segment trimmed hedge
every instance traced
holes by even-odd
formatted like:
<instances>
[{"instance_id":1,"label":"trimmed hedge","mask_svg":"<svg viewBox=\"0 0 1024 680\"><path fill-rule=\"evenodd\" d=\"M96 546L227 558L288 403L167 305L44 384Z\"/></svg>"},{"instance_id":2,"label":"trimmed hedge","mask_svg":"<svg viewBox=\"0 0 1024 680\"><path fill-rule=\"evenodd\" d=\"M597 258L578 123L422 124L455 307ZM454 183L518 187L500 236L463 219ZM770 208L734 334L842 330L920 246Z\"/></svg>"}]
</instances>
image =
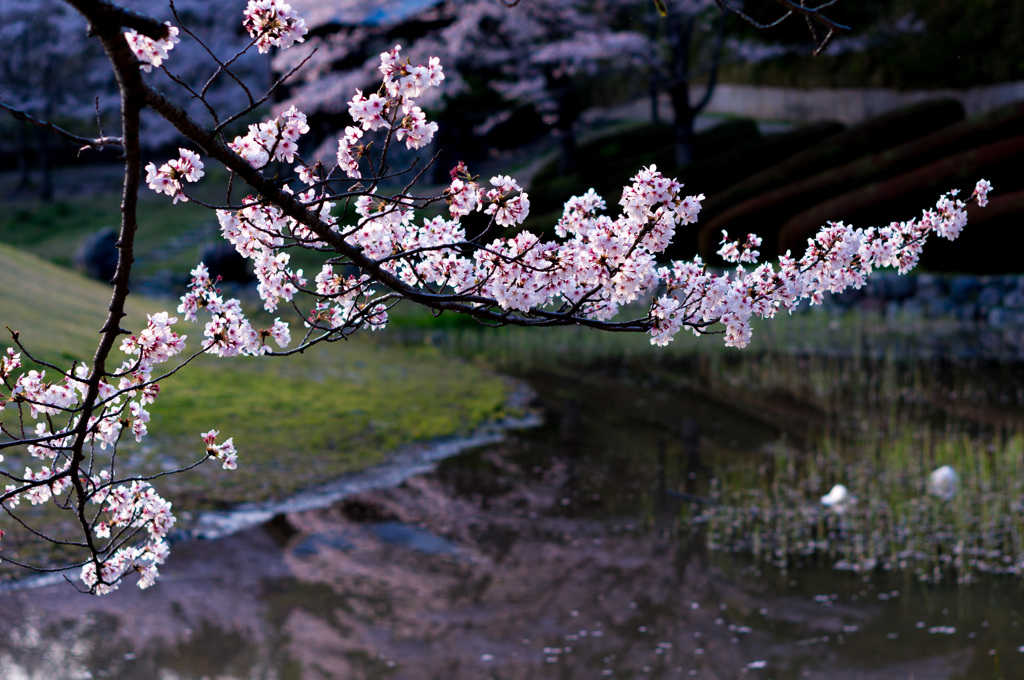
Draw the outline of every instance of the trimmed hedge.
<instances>
[{"instance_id":1,"label":"trimmed hedge","mask_svg":"<svg viewBox=\"0 0 1024 680\"><path fill-rule=\"evenodd\" d=\"M806 207L848 192L855 188L908 172L916 168L1000 139L1020 129L1024 120L1024 102L1019 102L949 126L932 133L878 153L866 156L844 165L756 196L726 210L705 223L702 229L708 246L703 254L707 257L723 228L736 238L752 231L764 238L762 253L784 252L786 248L778 245L775 226L783 224Z\"/></svg>"}]
</instances>

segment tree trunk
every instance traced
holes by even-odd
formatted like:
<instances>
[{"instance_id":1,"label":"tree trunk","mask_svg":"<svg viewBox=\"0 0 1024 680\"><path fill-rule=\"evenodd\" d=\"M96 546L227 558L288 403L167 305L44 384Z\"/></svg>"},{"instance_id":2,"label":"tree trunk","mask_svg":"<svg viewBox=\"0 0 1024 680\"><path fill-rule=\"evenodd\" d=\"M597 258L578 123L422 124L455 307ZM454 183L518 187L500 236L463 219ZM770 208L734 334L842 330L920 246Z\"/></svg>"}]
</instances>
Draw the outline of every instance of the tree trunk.
<instances>
[{"instance_id":1,"label":"tree trunk","mask_svg":"<svg viewBox=\"0 0 1024 680\"><path fill-rule=\"evenodd\" d=\"M687 21L684 26L678 21L673 42L673 72L668 91L674 114L673 128L675 165L679 167L692 163L694 154L694 125L697 111L690 101L689 82L689 53L691 22Z\"/></svg>"},{"instance_id":2,"label":"tree trunk","mask_svg":"<svg viewBox=\"0 0 1024 680\"><path fill-rule=\"evenodd\" d=\"M689 95L690 73L690 53L695 17L683 12L670 15L667 22L669 44L671 48L671 64L668 91L674 114L673 130L674 134L675 163L677 167L689 164L693 159L693 126L696 113L691 104Z\"/></svg>"},{"instance_id":3,"label":"tree trunk","mask_svg":"<svg viewBox=\"0 0 1024 680\"><path fill-rule=\"evenodd\" d=\"M39 196L42 201L50 201L53 197L53 184L50 157L50 146L49 133L41 128L36 128L38 142L39 144L39 165L41 173L41 183Z\"/></svg>"},{"instance_id":4,"label":"tree trunk","mask_svg":"<svg viewBox=\"0 0 1024 680\"><path fill-rule=\"evenodd\" d=\"M694 118L690 116L681 115L678 109L673 129L674 135L675 162L677 167L681 167L692 163L694 159L694 142L695 138L694 127Z\"/></svg>"},{"instance_id":5,"label":"tree trunk","mask_svg":"<svg viewBox=\"0 0 1024 680\"><path fill-rule=\"evenodd\" d=\"M555 133L559 143L559 173L564 176L575 173L577 168L577 153L573 128L584 108L583 101L578 90L573 84L568 76L561 75L553 78L549 75L549 82L554 83L552 88L557 94L557 121L555 125Z\"/></svg>"},{"instance_id":6,"label":"tree trunk","mask_svg":"<svg viewBox=\"0 0 1024 680\"><path fill-rule=\"evenodd\" d=\"M574 133L570 130L558 129L557 134L559 141L559 174L563 176L569 175L576 172L577 164L575 138Z\"/></svg>"},{"instance_id":7,"label":"tree trunk","mask_svg":"<svg viewBox=\"0 0 1024 680\"><path fill-rule=\"evenodd\" d=\"M660 124L659 95L659 74L658 69L651 66L649 76L649 92L651 112L651 121L654 126ZM649 37L652 43L656 43L658 36L658 16L655 12L648 23L649 33Z\"/></svg>"},{"instance_id":8,"label":"tree trunk","mask_svg":"<svg viewBox=\"0 0 1024 680\"><path fill-rule=\"evenodd\" d=\"M17 159L19 175L19 180L14 192L16 196L30 189L32 185L30 170L30 155L28 127L29 123L20 123L18 126L18 144Z\"/></svg>"},{"instance_id":9,"label":"tree trunk","mask_svg":"<svg viewBox=\"0 0 1024 680\"><path fill-rule=\"evenodd\" d=\"M727 15L723 10L718 21L717 32L710 60L707 66L707 84L704 93L697 102L691 102L689 88L693 75L691 71L691 50L694 31L698 16L683 12L670 16L666 24L669 32L668 38L671 51L670 77L668 89L674 112L675 158L678 167L691 163L694 159L695 121L697 116L708 104L714 91L724 43L725 20Z\"/></svg>"},{"instance_id":10,"label":"tree trunk","mask_svg":"<svg viewBox=\"0 0 1024 680\"><path fill-rule=\"evenodd\" d=\"M656 125L660 124L659 98L659 94L657 82L655 76L652 74L649 86L650 107L652 124Z\"/></svg>"}]
</instances>

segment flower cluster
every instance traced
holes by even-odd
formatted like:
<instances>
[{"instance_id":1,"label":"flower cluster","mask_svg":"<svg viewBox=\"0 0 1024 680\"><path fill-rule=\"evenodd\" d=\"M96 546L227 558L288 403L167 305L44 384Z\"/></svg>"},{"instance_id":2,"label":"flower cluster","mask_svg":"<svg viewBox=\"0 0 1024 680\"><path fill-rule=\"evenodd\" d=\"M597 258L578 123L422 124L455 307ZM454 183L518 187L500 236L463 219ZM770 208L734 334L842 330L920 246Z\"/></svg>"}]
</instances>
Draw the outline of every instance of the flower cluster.
<instances>
[{"instance_id":1,"label":"flower cluster","mask_svg":"<svg viewBox=\"0 0 1024 680\"><path fill-rule=\"evenodd\" d=\"M452 217L458 219L480 209L481 205L481 190L478 184L469 177L461 177L453 170L452 182L444 193Z\"/></svg>"},{"instance_id":2,"label":"flower cluster","mask_svg":"<svg viewBox=\"0 0 1024 680\"><path fill-rule=\"evenodd\" d=\"M280 301L291 301L301 286L306 285L302 270L293 271L289 266L291 254L280 250L287 235L306 246L319 247L319 243L307 228L285 217L279 208L258 203L253 197L247 197L242 208L237 211L219 210L217 214L223 237L234 245L239 254L254 261L255 272L259 283L258 290L268 312L275 311ZM334 221L330 214L333 203L325 201L319 206L320 218L330 225ZM300 200L312 202L316 199L311 191L299 195Z\"/></svg>"},{"instance_id":3,"label":"flower cluster","mask_svg":"<svg viewBox=\"0 0 1024 680\"><path fill-rule=\"evenodd\" d=\"M703 195L683 196L680 184L652 167L642 169L624 189L619 217L604 216L605 201L592 191L569 200L555 230L560 241L546 241L527 231L468 248L460 218L481 210L500 228L522 224L529 212L529 197L511 176L493 176L490 188L482 188L460 163L444 193L452 219L434 217L417 226L412 203L374 197L372 188L354 202L359 224L341 229L330 215L331 203L311 189L298 197L310 206L315 204L328 227L411 288L431 286L492 300L500 308L528 314L539 308L568 309L578 317L608 321L619 309L664 284L669 293L654 300L646 318L655 344L666 344L684 326L698 332L721 321L727 345L741 347L749 343L751 317L770 317L780 309L791 309L804 298L818 304L826 293L860 285L875 267L896 266L902 273L913 267L928 233L955 239L966 222L965 204L950 193L919 219L875 229L855 230L840 223L828 225L814 238L801 259L782 257L777 268L758 262L761 239L750 233L742 243L724 236L718 255L738 266L735 273L710 274L699 259L658 268L654 258L668 247L677 228L696 221ZM426 65L413 66L397 46L381 55L382 89L367 95L357 90L348 107L354 122L338 141L337 166L351 178L361 178L360 160L365 156L364 133L384 129L414 150L430 142L436 130L414 101L445 78L438 59L431 57ZM243 255L253 260L267 311L293 299L306 283L301 273L290 270L287 243L319 247L325 245L309 229L285 217L279 208L248 198L242 210L218 212L222 231ZM316 277L317 302L306 324L328 331L359 322L376 329L386 322L386 308L372 301L369 276L340 278L329 263ZM207 326L208 349L219 354L267 352L263 339L285 335L276 331L254 332L235 301L224 302L206 282L193 288L179 308L192 318L197 307L206 307L215 317ZM294 161L298 137L308 131L305 116L292 107L276 119L250 127L249 135L235 139L232 148L259 169L272 160ZM283 36L302 23L288 6L273 0L250 2L245 23L254 36ZM178 196L177 175L189 178L181 166L169 164L151 171L151 187ZM990 185L981 180L971 197L984 206ZM317 186L312 170L300 163L300 176L304 184Z\"/></svg>"},{"instance_id":4,"label":"flower cluster","mask_svg":"<svg viewBox=\"0 0 1024 680\"><path fill-rule=\"evenodd\" d=\"M500 226L520 224L528 213L529 199L513 179L501 175L491 178L488 190L482 188L460 168L445 193L453 219L431 218L416 227L413 211L402 204L362 197L355 202L360 225L342 232L348 240L410 286L441 286L466 294L481 295L494 299L500 307L524 312L558 302L575 307L578 313L607 320L622 305L636 300L639 295L656 284L653 255L668 245L676 223L694 221L701 197L678 198L679 184L662 177L655 169L642 172L623 200L628 212L615 221L596 214L603 201L593 193L569 203L557 230L564 240L546 242L525 230L512 239L498 238L481 248L466 249L466 236L458 218L475 211L484 211ZM660 203L651 216L638 206ZM316 312L323 317L325 300ZM347 315L339 312L334 318L343 318Z\"/></svg>"},{"instance_id":5,"label":"flower cluster","mask_svg":"<svg viewBox=\"0 0 1024 680\"><path fill-rule=\"evenodd\" d=\"M293 106L276 118L262 123L249 125L248 135L237 137L228 145L254 167L260 169L264 167L272 160L294 162L298 149L297 143L301 135L309 132L306 116Z\"/></svg>"},{"instance_id":6,"label":"flower cluster","mask_svg":"<svg viewBox=\"0 0 1024 680\"><path fill-rule=\"evenodd\" d=\"M100 563L99 575L97 575L96 562L90 562L83 566L80 575L82 581L95 595L104 595L117 590L122 579L134 572L139 574L138 588L144 589L152 586L159 575L158 566L164 562L169 554L169 548L166 542L160 541L148 543L142 546L127 546L118 550L109 558Z\"/></svg>"},{"instance_id":7,"label":"flower cluster","mask_svg":"<svg viewBox=\"0 0 1024 680\"><path fill-rule=\"evenodd\" d=\"M335 273L333 266L326 263L315 279L317 295L321 298L307 317L306 323L307 327L330 331L352 326L378 330L386 326L388 319L385 307L379 303L368 304L367 300L375 294L370 285L372 281L368 275L343 277Z\"/></svg>"},{"instance_id":8,"label":"flower cluster","mask_svg":"<svg viewBox=\"0 0 1024 680\"><path fill-rule=\"evenodd\" d=\"M412 66L408 59L403 62L400 56L401 47L397 45L389 52L381 53L381 64L379 68L384 77L383 81L384 87L390 98L408 101L418 98L429 88L439 86L444 79L443 71L438 57L430 57L426 66L422 65Z\"/></svg>"},{"instance_id":9,"label":"flower cluster","mask_svg":"<svg viewBox=\"0 0 1024 680\"><path fill-rule=\"evenodd\" d=\"M237 452L233 443L233 438L229 438L220 444L216 444L215 440L219 433L217 430L211 430L201 435L207 447L207 456L221 460L223 469L230 470L235 470L237 467Z\"/></svg>"},{"instance_id":10,"label":"flower cluster","mask_svg":"<svg viewBox=\"0 0 1024 680\"><path fill-rule=\"evenodd\" d=\"M110 540L113 536L115 541L123 531L146 530L146 538L142 545L120 547L104 560L92 560L81 568L81 581L93 592L100 595L115 591L124 577L134 572L140 575L138 586L143 589L150 587L158 576L158 566L164 562L169 554L169 548L164 539L176 521L171 509L171 504L157 494L150 484L138 481L111 487L107 473L90 479L92 490L92 502L104 505L105 519L95 521L93 531L97 538Z\"/></svg>"},{"instance_id":11,"label":"flower cluster","mask_svg":"<svg viewBox=\"0 0 1024 680\"><path fill-rule=\"evenodd\" d=\"M820 302L824 294L862 283L873 267L893 265L904 271L913 266L925 236L932 231L948 238L956 237L966 218L963 203L950 194L918 221L857 233L841 225L826 226L799 261L784 256L777 271L765 264L748 274L741 265L757 265L761 239L751 233L742 243L724 238L719 255L739 266L735 274L711 275L699 259L658 269L654 258L669 245L677 228L697 221L703 195L684 196L681 185L651 167L642 169L624 189L619 217L604 216L605 201L592 191L569 200L555 230L561 241L545 241L527 231L468 248L460 218L481 210L500 228L522 224L529 211L529 197L512 177L493 176L490 188L482 188L460 163L444 193L452 219L434 217L417 226L412 204L372 196L372 189L355 201L359 224L345 229L330 221L330 228L411 288L431 286L489 299L502 309L526 313L542 308L570 309L575 316L608 321L621 308L666 283L670 294L654 300L646 318L655 344L665 344L684 326L699 332L718 321L725 325L725 344L742 348L750 340L749 320L755 316L771 316L781 307L789 309L803 299ZM397 47L381 55L382 89L365 97L359 90L348 105L356 125L348 127L338 145L338 167L351 177L359 177L363 132L389 128L417 149L411 130L418 119L411 99L442 80L440 65L432 58L427 66L412 67ZM220 216L226 236L246 255L257 259L263 297L272 310L280 299L290 300L303 284L287 268L287 254L279 249L298 232L274 207L258 205ZM384 322L384 310L369 304L368 277L341 280L327 264L316 278L318 300L306 323L328 331L353 322L355 312ZM990 187L979 182L974 198L983 203ZM312 204L318 200L311 191L303 196ZM863 253L850 244L863 242ZM406 113L398 125L398 109Z\"/></svg>"},{"instance_id":12,"label":"flower cluster","mask_svg":"<svg viewBox=\"0 0 1024 680\"><path fill-rule=\"evenodd\" d=\"M361 141L365 132L384 128L394 130L395 137L411 149L419 149L431 142L438 128L437 123L428 121L422 109L414 102L430 88L438 86L445 78L438 57L431 57L426 65L412 66L408 59L402 60L400 56L401 47L396 45L391 51L382 53L380 70L384 77L381 91L365 97L359 89L349 103L349 112L357 126L347 127L338 144L337 156L339 167L351 178L360 178L359 159L365 153Z\"/></svg>"},{"instance_id":13,"label":"flower cluster","mask_svg":"<svg viewBox=\"0 0 1024 680\"><path fill-rule=\"evenodd\" d=\"M744 347L749 343L751 335L750 321L752 317L772 318L780 309L791 310L804 299L820 305L826 293L836 293L851 287L860 288L874 269L893 266L902 274L913 268L928 236L933 233L946 238L956 238L966 221L965 202L955 198L955 191L940 197L934 210L925 210L920 219L893 223L881 228L855 229L842 223L830 223L811 239L803 256L799 260L788 255L780 257L778 270L767 264L761 264L749 273L739 266L733 274L716 275L707 271L698 260L692 263L674 262L658 272L668 285L668 295L655 302L655 325L651 332L653 343L663 345L683 326L699 329L718 321L725 325L725 341L727 346ZM983 179L974 193L981 203L986 198L991 186ZM722 249L735 251L735 244L728 244ZM748 248L758 242L748 237Z\"/></svg>"},{"instance_id":14,"label":"flower cluster","mask_svg":"<svg viewBox=\"0 0 1024 680\"><path fill-rule=\"evenodd\" d=\"M975 199L979 207L986 207L988 203L988 194L992 188L990 183L983 179L976 183L976 186L972 195Z\"/></svg>"},{"instance_id":15,"label":"flower cluster","mask_svg":"<svg viewBox=\"0 0 1024 680\"><path fill-rule=\"evenodd\" d=\"M304 20L292 8L289 4L280 0L250 0L244 12L243 26L253 39L260 53L267 53L271 47L286 49L294 44L303 42L307 31Z\"/></svg>"},{"instance_id":16,"label":"flower cluster","mask_svg":"<svg viewBox=\"0 0 1024 680\"><path fill-rule=\"evenodd\" d=\"M490 181L493 187L485 193L484 198L491 203L484 212L489 215L493 215L498 225L507 227L522 223L528 214L530 205L528 196L522 189L515 180L508 176L494 176ZM517 196L510 196L514 192L519 192Z\"/></svg>"},{"instance_id":17,"label":"flower cluster","mask_svg":"<svg viewBox=\"0 0 1024 680\"><path fill-rule=\"evenodd\" d=\"M343 170L348 177L355 179L361 178L361 171L359 167L360 158L366 154L366 147L359 143L364 133L359 127L347 126L343 135L338 141L337 159L339 168Z\"/></svg>"},{"instance_id":18,"label":"flower cluster","mask_svg":"<svg viewBox=\"0 0 1024 680\"><path fill-rule=\"evenodd\" d=\"M276 318L270 328L257 331L246 318L238 299L224 300L210 278L207 267L201 263L191 272L193 277L189 286L190 290L182 298L177 312L184 314L187 319L194 322L198 320L197 311L204 308L212 317L205 325L204 334L207 340L204 344L204 350L216 356L261 355L271 351L266 341L273 339L282 349L290 343L290 330L286 323Z\"/></svg>"},{"instance_id":19,"label":"flower cluster","mask_svg":"<svg viewBox=\"0 0 1024 680\"><path fill-rule=\"evenodd\" d=\"M53 497L58 497L69 489L71 483L66 463L53 469L49 466L44 466L34 472L31 467L26 466L24 473L24 479L26 483L26 487L22 494L32 505L39 505L45 503ZM15 507L19 504L21 495L11 497L8 503L8 507ZM14 485L8 485L9 491Z\"/></svg>"},{"instance_id":20,"label":"flower cluster","mask_svg":"<svg viewBox=\"0 0 1024 680\"><path fill-rule=\"evenodd\" d=\"M34 419L41 415L55 415L72 407L77 401L77 396L72 381L66 378L56 383L45 382L46 371L29 370L16 379L11 394L11 400L28 404L30 409L30 418Z\"/></svg>"},{"instance_id":21,"label":"flower cluster","mask_svg":"<svg viewBox=\"0 0 1024 680\"><path fill-rule=\"evenodd\" d=\"M438 128L437 122L428 121L420 106L412 106L407 108L407 113L402 119L400 125L396 130L396 138L400 141L404 139L408 148L413 149L418 149L430 143Z\"/></svg>"},{"instance_id":22,"label":"flower cluster","mask_svg":"<svg viewBox=\"0 0 1024 680\"><path fill-rule=\"evenodd\" d=\"M158 168L152 163L147 164L146 168L147 174L146 180L149 187L158 193L163 193L174 198L174 203L180 201L187 202L188 200L183 191L182 180L189 182L196 182L204 176L204 165L197 153L180 147L179 152L179 158L169 161Z\"/></svg>"},{"instance_id":23,"label":"flower cluster","mask_svg":"<svg viewBox=\"0 0 1024 680\"><path fill-rule=\"evenodd\" d=\"M56 382L46 381L46 371L30 370L14 379L14 371L21 367L20 355L9 349L0 360L0 382L11 388L11 401L19 408L18 420L37 420L27 453L45 463L37 469L27 465L22 476L8 476L12 481L0 495L7 510L17 507L22 500L36 506L53 500L67 506L66 495L72 493L71 451L75 442L83 402L93 383L88 366L78 365ZM97 475L81 477L83 489L92 504L103 506L89 522L94 538L106 542L80 572L83 583L98 595L115 590L123 577L134 572L140 573L139 587L151 586L169 550L164 539L175 521L170 505L146 482L136 481L120 485L111 480L110 470L105 469ZM172 330L177 320L164 312L150 315L146 326L139 334L126 337L119 347L128 357L111 376L117 378L116 384L103 379L96 381L96 406L86 428L85 440L102 449L114 448L126 429L139 441L145 436L149 414L146 407L155 401L160 389L151 376L154 368L184 351L186 338ZM237 454L230 439L215 449L226 470L236 468ZM135 532L145 532L142 545L126 545ZM56 427L56 416L68 415L65 427Z\"/></svg>"},{"instance_id":24,"label":"flower cluster","mask_svg":"<svg viewBox=\"0 0 1024 680\"><path fill-rule=\"evenodd\" d=\"M124 33L125 38L130 48L140 62L140 68L149 73L153 67L160 67L164 59L168 58L168 54L173 47L181 41L178 37L179 29L168 22L164 22L167 29L167 37L155 40L139 33L134 28Z\"/></svg>"},{"instance_id":25,"label":"flower cluster","mask_svg":"<svg viewBox=\"0 0 1024 680\"><path fill-rule=\"evenodd\" d=\"M177 335L171 328L178 320L169 316L167 311L148 316L148 325L138 336L130 335L122 341L121 350L127 355L137 357L136 371L149 372L154 365L165 362L182 351L185 346L186 337Z\"/></svg>"},{"instance_id":26,"label":"flower cluster","mask_svg":"<svg viewBox=\"0 0 1024 680\"><path fill-rule=\"evenodd\" d=\"M20 353L16 353L12 348L7 348L5 356L0 356L0 381L4 380L15 370L21 367Z\"/></svg>"},{"instance_id":27,"label":"flower cluster","mask_svg":"<svg viewBox=\"0 0 1024 680\"><path fill-rule=\"evenodd\" d=\"M729 241L728 232L724 230L722 231L723 237L721 242L721 247L716 253L727 262L734 264L741 263L756 263L761 253L756 248L760 247L762 243L762 239L754 234L748 234L746 240L742 245L737 241Z\"/></svg>"},{"instance_id":28,"label":"flower cluster","mask_svg":"<svg viewBox=\"0 0 1024 680\"><path fill-rule=\"evenodd\" d=\"M6 509L17 507L22 500L37 506L54 499L66 506L64 496L72 492L71 452L80 420L81 405L93 383L88 367L79 365L55 382L47 382L45 371L29 370L12 381L13 371L20 367L20 356L10 350L0 363L0 380L13 387L11 399L18 407L20 420L37 420L27 453L45 463L36 469L27 465L21 477L14 476L1 495ZM113 485L107 469L98 475L82 477L84 489L94 504L104 504L105 519L98 516L89 524L96 539L110 539L110 555L103 549L82 569L82 581L96 593L111 592L123 576L133 570L141 573L140 587L147 587L156 576L156 567L168 553L163 538L175 520L169 506L148 484ZM126 428L140 441L145 434L149 415L146 406L153 403L160 389L151 379L152 369L184 351L186 338L171 330L176 320L163 312L149 316L146 328L121 342L121 349L128 357L114 374L118 383L96 380L96 406L87 424L85 439L101 449L114 448ZM146 530L144 546L124 546L129 531ZM56 427L56 416L68 415L65 427Z\"/></svg>"}]
</instances>

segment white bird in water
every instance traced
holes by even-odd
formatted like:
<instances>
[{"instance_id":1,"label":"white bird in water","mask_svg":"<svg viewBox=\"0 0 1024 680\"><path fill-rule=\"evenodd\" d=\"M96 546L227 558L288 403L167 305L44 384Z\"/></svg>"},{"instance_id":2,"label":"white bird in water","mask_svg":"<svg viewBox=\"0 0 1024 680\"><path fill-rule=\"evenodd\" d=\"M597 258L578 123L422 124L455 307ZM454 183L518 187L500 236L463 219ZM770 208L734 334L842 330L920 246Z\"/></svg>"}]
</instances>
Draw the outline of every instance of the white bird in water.
<instances>
[{"instance_id":1,"label":"white bird in water","mask_svg":"<svg viewBox=\"0 0 1024 680\"><path fill-rule=\"evenodd\" d=\"M927 490L930 494L938 497L946 501L950 501L957 493L959 481L959 477L955 470L949 465L944 465L931 472L927 485Z\"/></svg>"},{"instance_id":2,"label":"white bird in water","mask_svg":"<svg viewBox=\"0 0 1024 680\"><path fill-rule=\"evenodd\" d=\"M848 489L842 484L836 484L829 493L821 498L821 503L827 507L832 508L836 513L841 514L847 509L847 507L855 502L855 498L849 494Z\"/></svg>"}]
</instances>

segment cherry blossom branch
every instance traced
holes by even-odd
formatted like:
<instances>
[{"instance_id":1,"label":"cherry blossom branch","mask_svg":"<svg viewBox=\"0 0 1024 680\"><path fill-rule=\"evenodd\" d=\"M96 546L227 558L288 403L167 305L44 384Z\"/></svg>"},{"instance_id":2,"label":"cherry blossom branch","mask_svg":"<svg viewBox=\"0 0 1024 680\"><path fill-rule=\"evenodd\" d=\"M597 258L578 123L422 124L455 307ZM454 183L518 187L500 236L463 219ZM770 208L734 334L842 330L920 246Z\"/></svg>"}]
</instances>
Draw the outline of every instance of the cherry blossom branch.
<instances>
[{"instance_id":1,"label":"cherry blossom branch","mask_svg":"<svg viewBox=\"0 0 1024 680\"><path fill-rule=\"evenodd\" d=\"M78 498L77 512L97 573L102 573L99 551L93 539L93 533L85 519L85 507L89 499L82 476L81 466L84 459L84 445L89 423L99 397L99 384L106 372L106 362L117 338L124 333L119 322L126 316L125 305L129 292L129 279L134 256L134 238L138 228L137 209L139 182L141 171L141 147L139 141L140 113L144 103L139 94L142 87L142 80L138 63L113 20L98 15L95 19L79 7L88 18L99 37L116 74L121 95L122 134L124 153L124 181L122 195L122 223L117 243L118 257L112 284L112 295L107 318L100 330L101 338L94 357L82 406L82 414L75 435L70 466L72 483ZM123 15L117 14L119 25L127 23ZM109 585L101 575L98 580L98 585ZM105 18L109 23L101 23Z\"/></svg>"},{"instance_id":2,"label":"cherry blossom branch","mask_svg":"<svg viewBox=\"0 0 1024 680\"><path fill-rule=\"evenodd\" d=\"M36 356L29 352L25 347L20 340L20 332L11 329L10 326L4 326L11 336L12 340L21 353L25 354L33 363L60 372L65 378L71 378L74 368L74 364L72 368L72 372L68 372L63 369Z\"/></svg>"},{"instance_id":3,"label":"cherry blossom branch","mask_svg":"<svg viewBox=\"0 0 1024 680\"><path fill-rule=\"evenodd\" d=\"M110 36L120 28L125 27L135 30L139 33L153 40L160 40L168 37L168 30L166 25L153 18L135 11L119 6L108 0L65 0L90 21L90 35L100 36L105 33Z\"/></svg>"},{"instance_id":4,"label":"cherry blossom branch","mask_svg":"<svg viewBox=\"0 0 1024 680\"><path fill-rule=\"evenodd\" d=\"M296 73L303 68L308 61L314 56L316 50L313 50L297 65L276 80L258 100L252 101L248 106L222 121L213 130L219 133L226 127L256 110L270 99L276 91Z\"/></svg>"},{"instance_id":5,"label":"cherry blossom branch","mask_svg":"<svg viewBox=\"0 0 1024 680\"><path fill-rule=\"evenodd\" d=\"M181 19L173 0L169 0L169 5L176 22L186 34L190 36L211 58L219 67L209 77L199 93L199 98L204 98L213 84L221 73L225 73L238 84L247 96L250 106L254 104L254 98L252 92L245 84L230 68L233 63L247 52L256 43L256 39L251 40L249 44L234 55L226 62L222 62L203 40L193 33Z\"/></svg>"},{"instance_id":6,"label":"cherry blossom branch","mask_svg":"<svg viewBox=\"0 0 1024 680\"><path fill-rule=\"evenodd\" d=\"M928 233L955 239L966 220L965 203L949 193L919 219L865 230L829 223L799 260L787 255L775 266L757 263L760 240L750 234L743 244L724 238L720 255L738 265L735 273L711 274L700 259L658 267L654 257L664 252L679 227L696 222L703 196L684 196L681 184L650 167L641 169L623 190L619 216L605 215L605 201L593 191L569 199L549 241L524 230L509 237L491 232L521 225L530 211L529 196L510 176L494 176L485 187L460 163L451 171L451 183L437 195L414 196L413 189L433 162L391 173L388 160L394 144L418 151L431 142L437 129L416 102L422 93L445 80L438 58L416 66L401 57L399 45L381 55L382 87L365 97L359 90L348 103L353 122L338 141L337 166L310 168L298 154L298 139L310 131L305 115L293 107L273 118L249 126L247 135L226 141L223 126L253 110L253 103L227 120L205 128L167 95L150 86L139 73L162 65L177 42L174 25L145 34L104 0L66 0L84 14L103 45L119 83L125 163L121 227L111 301L92 362L65 371L46 363L64 379L47 383L44 372L28 371L15 378L22 356L11 348L0 359L0 383L11 395L0 395L0 409L14 401L18 428L0 427L11 440L0 447L22 447L45 465L20 475L0 471L10 481L0 497L5 512L23 500L36 504L47 502L75 514L88 559L80 564L82 581L89 593L111 592L129 572L140 572L140 587L151 585L168 551L165 537L176 519L149 482L191 469L213 457L232 470L238 457L231 438L217 444L217 430L202 434L207 456L171 472L119 476L118 446L129 430L141 442L159 383L183 369L199 354L287 356L322 342L336 342L361 329L382 330L394 305L409 300L432 310L464 313L483 325L553 326L578 325L609 331L650 333L652 344L665 345L683 328L701 335L722 324L726 345L744 347L750 340L750 318L769 318L805 299L817 304L825 293L859 285L875 267L911 268ZM185 344L167 311L153 314L137 337L121 329L132 263L140 173L139 115L146 106L172 125L190 143L229 171L225 206L198 201L184 187L205 177L203 157L192 148L180 148L178 158L146 166L146 184L177 202L190 200L215 210L223 236L254 264L264 310L291 309L304 324L301 342L291 348L291 327L278 317L268 328L255 328L236 299L224 299L201 262L177 311L195 323L200 312L210 315L199 352L153 379L154 367L182 354ZM252 0L242 22L260 53L304 40L304 22L283 0ZM289 264L295 246L324 254L313 285ZM475 211L490 216L485 230L467 239L461 220ZM415 212L442 200L448 211L417 222ZM234 206L231 195L236 176L254 192ZM119 336L126 359L118 369L107 365ZM971 198L983 206L991 186L978 182ZM213 108L204 95L178 79L183 92ZM624 320L619 312L639 302L646 312ZM381 183L404 177L402 189L389 195ZM348 191L333 191L343 174L348 177ZM334 272L340 263L356 268L355 275ZM295 161L296 179L279 171ZM372 135L384 141L371 157ZM309 313L299 307L299 298L313 301ZM345 198L343 219L331 212ZM276 83L267 95L299 69L301 64ZM218 73L230 68L215 58Z\"/></svg>"},{"instance_id":7,"label":"cherry blossom branch","mask_svg":"<svg viewBox=\"0 0 1024 680\"><path fill-rule=\"evenodd\" d=\"M169 79L191 95L193 99L197 100L204 106L211 117L216 126L219 122L219 116L216 109L203 95L198 92L182 79L169 70L165 65L161 65L161 69Z\"/></svg>"}]
</instances>

